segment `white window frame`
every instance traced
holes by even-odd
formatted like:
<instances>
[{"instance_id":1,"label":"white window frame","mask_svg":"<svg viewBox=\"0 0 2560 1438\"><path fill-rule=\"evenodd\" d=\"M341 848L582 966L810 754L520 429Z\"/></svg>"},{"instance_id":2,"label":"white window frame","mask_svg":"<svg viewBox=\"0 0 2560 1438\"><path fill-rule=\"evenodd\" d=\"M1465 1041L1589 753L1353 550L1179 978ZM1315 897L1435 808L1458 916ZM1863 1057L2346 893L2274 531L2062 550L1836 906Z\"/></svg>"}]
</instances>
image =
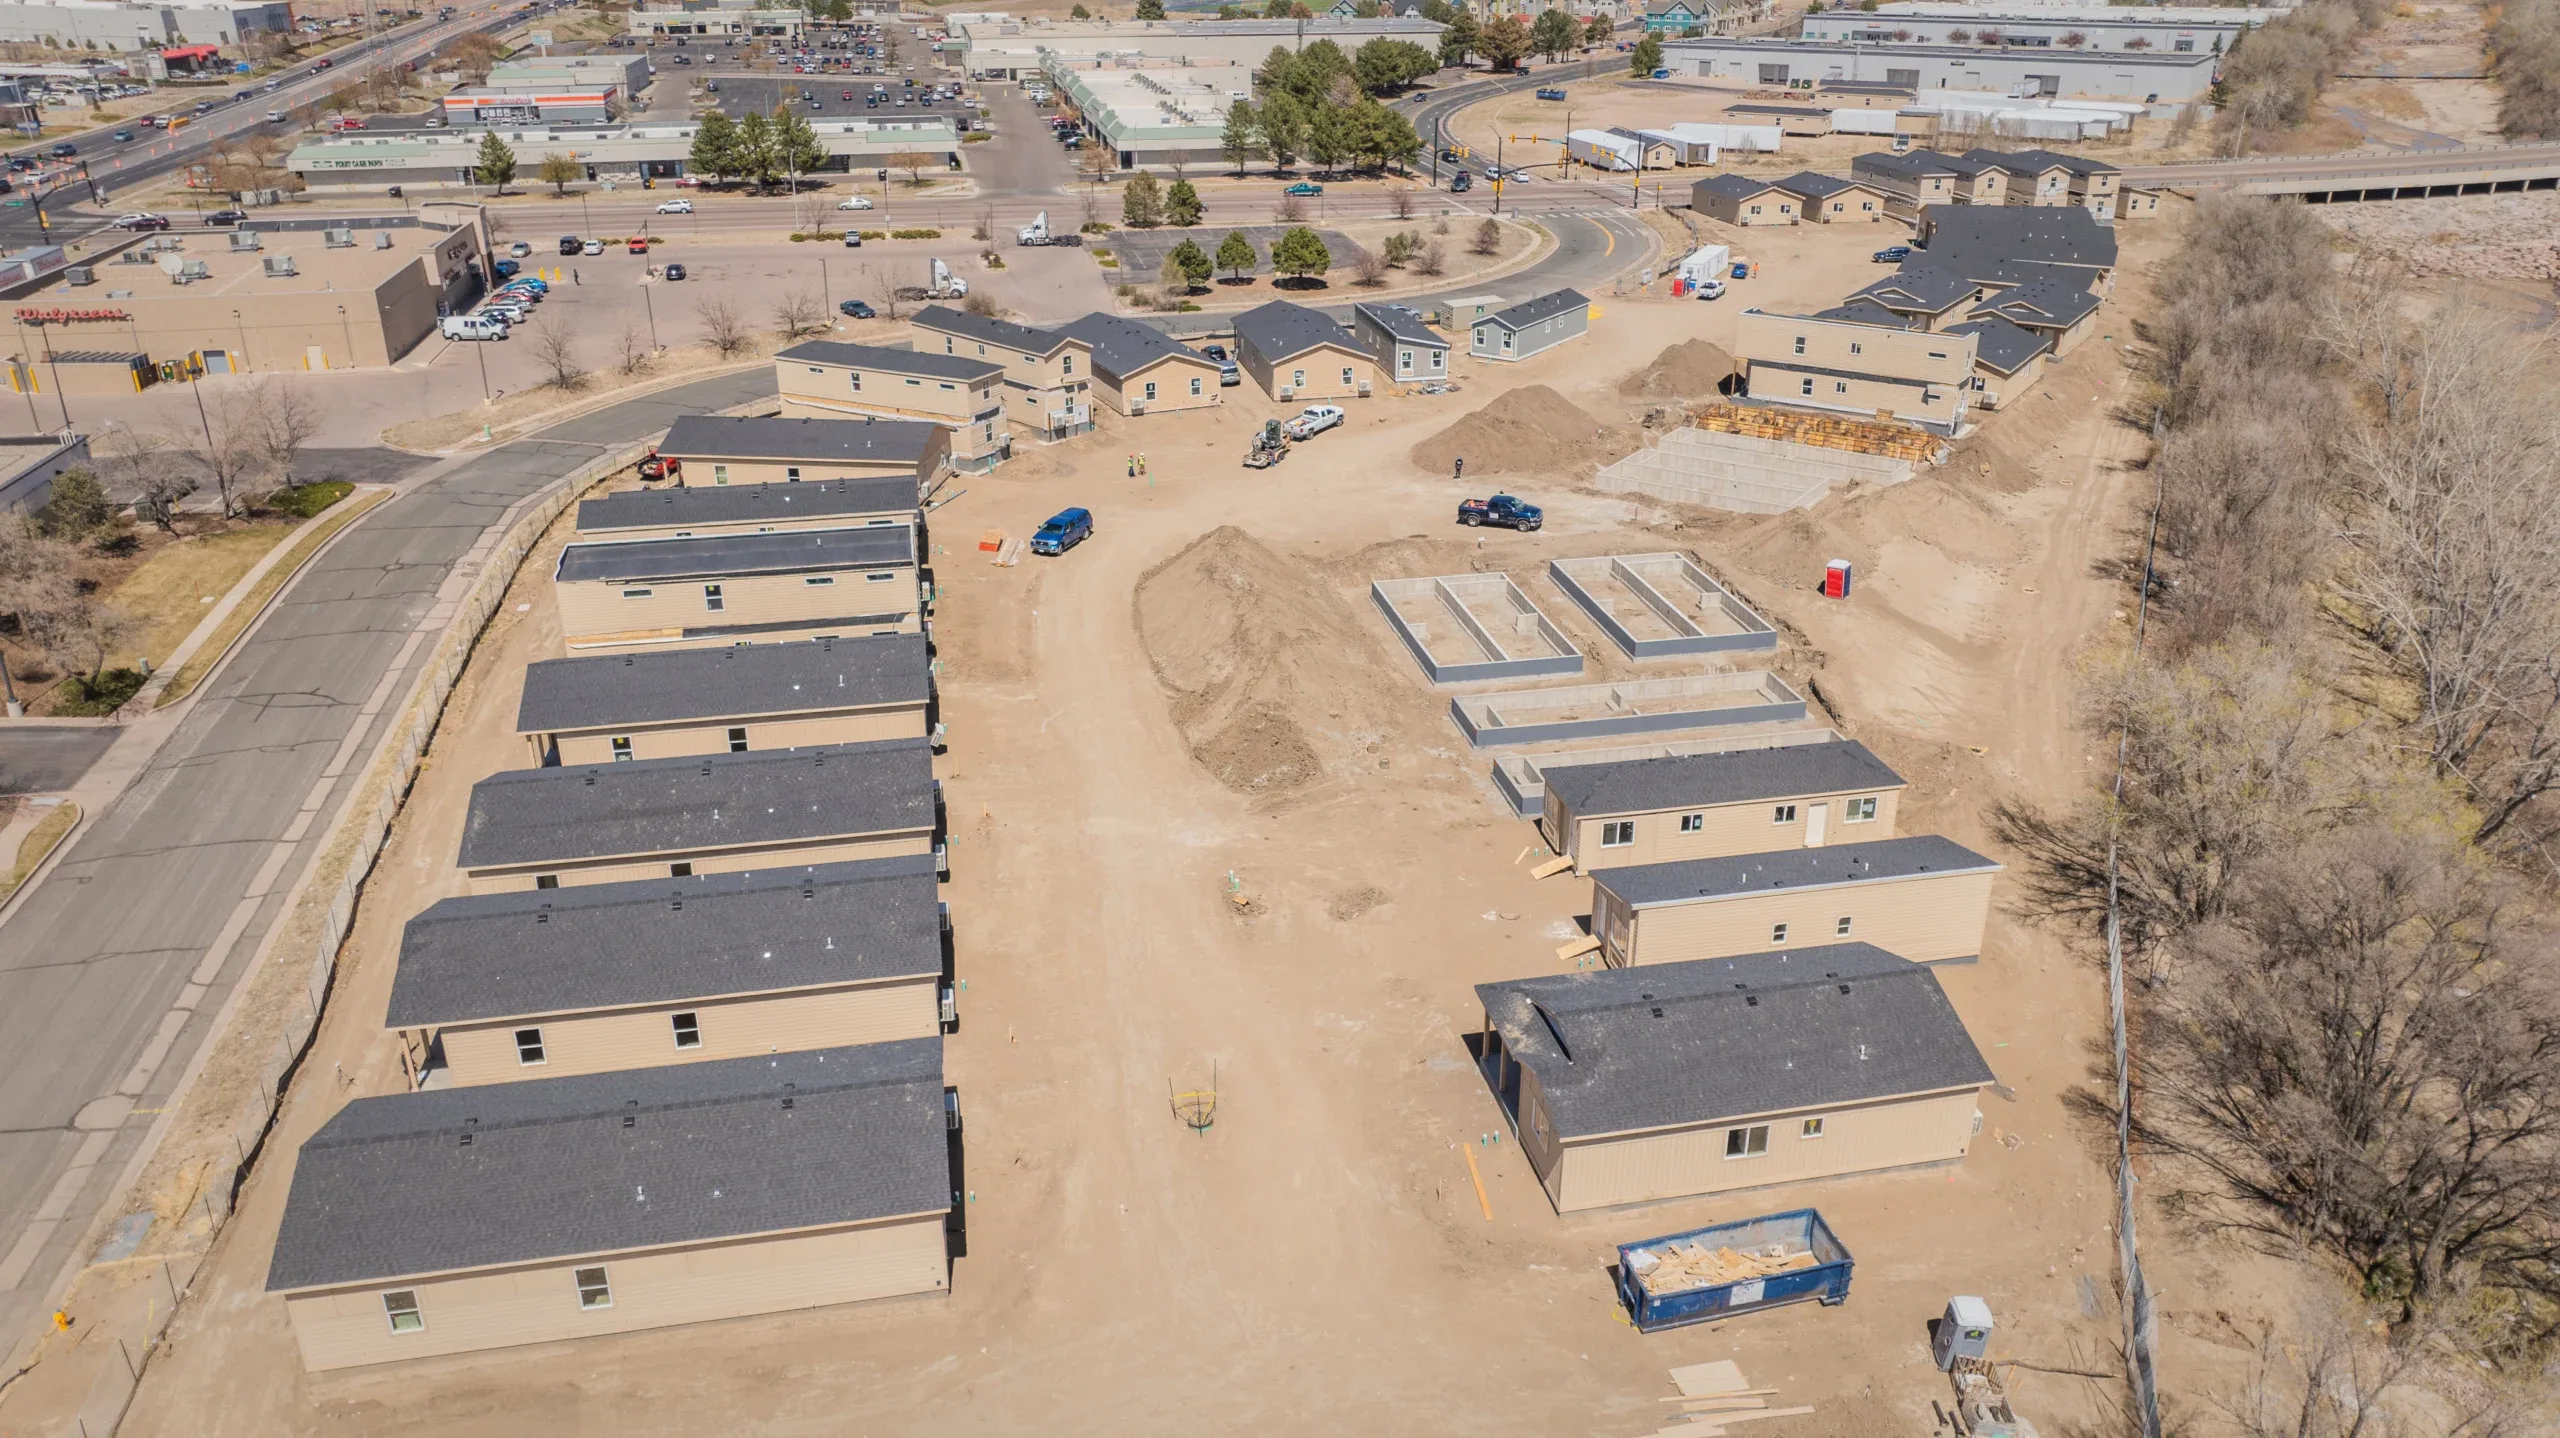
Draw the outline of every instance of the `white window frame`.
<instances>
[{"instance_id":1,"label":"white window frame","mask_svg":"<svg viewBox=\"0 0 2560 1438\"><path fill-rule=\"evenodd\" d=\"M1729 1161L1764 1156L1767 1151L1770 1126L1764 1123L1733 1128L1726 1131L1725 1159Z\"/></svg>"},{"instance_id":2,"label":"white window frame","mask_svg":"<svg viewBox=\"0 0 2560 1438\"><path fill-rule=\"evenodd\" d=\"M573 1270L573 1281L581 1310L599 1310L614 1307L609 1274L604 1266L593 1266Z\"/></svg>"},{"instance_id":3,"label":"white window frame","mask_svg":"<svg viewBox=\"0 0 2560 1438\"><path fill-rule=\"evenodd\" d=\"M1781 921L1772 924L1770 943L1774 946L1783 945L1788 942L1789 923Z\"/></svg>"},{"instance_id":4,"label":"white window frame","mask_svg":"<svg viewBox=\"0 0 2560 1438\"><path fill-rule=\"evenodd\" d=\"M547 1064L547 1049L540 1027L530 1027L515 1030L512 1035L515 1049L520 1066L542 1066Z\"/></svg>"},{"instance_id":5,"label":"white window frame","mask_svg":"<svg viewBox=\"0 0 2560 1438\"><path fill-rule=\"evenodd\" d=\"M612 736L609 741L609 747L612 759L616 762L627 762L636 759L632 739L628 736Z\"/></svg>"},{"instance_id":6,"label":"white window frame","mask_svg":"<svg viewBox=\"0 0 2560 1438\"><path fill-rule=\"evenodd\" d=\"M1800 1121L1799 1137L1803 1140L1818 1140L1826 1136L1826 1121L1824 1116L1806 1117Z\"/></svg>"},{"instance_id":7,"label":"white window frame","mask_svg":"<svg viewBox=\"0 0 2560 1438\"><path fill-rule=\"evenodd\" d=\"M1845 938L1852 935L1854 922L1853 916L1844 915L1837 918L1835 925L1835 937Z\"/></svg>"},{"instance_id":8,"label":"white window frame","mask_svg":"<svg viewBox=\"0 0 2560 1438\"><path fill-rule=\"evenodd\" d=\"M1773 806L1773 823L1782 825L1797 822L1798 816L1798 806L1792 802Z\"/></svg>"},{"instance_id":9,"label":"white window frame","mask_svg":"<svg viewBox=\"0 0 2560 1438\"><path fill-rule=\"evenodd\" d=\"M722 584L705 584L703 588L703 597L707 612L725 612L725 594Z\"/></svg>"},{"instance_id":10,"label":"white window frame","mask_svg":"<svg viewBox=\"0 0 2560 1438\"><path fill-rule=\"evenodd\" d=\"M748 731L747 726L731 726L727 729L726 738L731 753L747 752L749 748Z\"/></svg>"},{"instance_id":11,"label":"white window frame","mask_svg":"<svg viewBox=\"0 0 2560 1438\"><path fill-rule=\"evenodd\" d=\"M384 1291L381 1296L389 1331L395 1334L423 1332L427 1326L422 1307L415 1290Z\"/></svg>"},{"instance_id":12,"label":"white window frame","mask_svg":"<svg viewBox=\"0 0 2560 1438\"><path fill-rule=\"evenodd\" d=\"M671 1034L674 1047L678 1049L688 1049L702 1047L702 1039L698 1011L686 1011L671 1014Z\"/></svg>"},{"instance_id":13,"label":"white window frame","mask_svg":"<svg viewBox=\"0 0 2560 1438\"><path fill-rule=\"evenodd\" d=\"M1685 834L1703 832L1705 815L1702 811L1681 815L1679 822L1679 832Z\"/></svg>"},{"instance_id":14,"label":"white window frame","mask_svg":"<svg viewBox=\"0 0 2560 1438\"><path fill-rule=\"evenodd\" d=\"M1603 821L1600 842L1602 848L1619 848L1631 846L1635 843L1635 820L1623 820Z\"/></svg>"},{"instance_id":15,"label":"white window frame","mask_svg":"<svg viewBox=\"0 0 2560 1438\"><path fill-rule=\"evenodd\" d=\"M1871 795L1847 799L1843 805L1843 823L1871 822L1877 818L1878 798Z\"/></svg>"}]
</instances>

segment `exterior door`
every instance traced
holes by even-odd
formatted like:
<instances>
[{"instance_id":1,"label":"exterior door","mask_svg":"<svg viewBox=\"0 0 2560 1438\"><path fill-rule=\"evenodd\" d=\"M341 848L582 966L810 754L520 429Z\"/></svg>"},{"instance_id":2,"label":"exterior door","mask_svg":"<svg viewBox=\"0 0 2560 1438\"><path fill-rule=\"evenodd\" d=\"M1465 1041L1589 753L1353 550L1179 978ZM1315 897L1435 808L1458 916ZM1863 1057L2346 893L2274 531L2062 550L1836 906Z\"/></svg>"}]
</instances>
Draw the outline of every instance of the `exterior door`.
<instances>
[{"instance_id":1,"label":"exterior door","mask_svg":"<svg viewBox=\"0 0 2560 1438\"><path fill-rule=\"evenodd\" d=\"M1828 803L1816 803L1809 806L1804 842L1806 847L1822 847L1826 841Z\"/></svg>"}]
</instances>

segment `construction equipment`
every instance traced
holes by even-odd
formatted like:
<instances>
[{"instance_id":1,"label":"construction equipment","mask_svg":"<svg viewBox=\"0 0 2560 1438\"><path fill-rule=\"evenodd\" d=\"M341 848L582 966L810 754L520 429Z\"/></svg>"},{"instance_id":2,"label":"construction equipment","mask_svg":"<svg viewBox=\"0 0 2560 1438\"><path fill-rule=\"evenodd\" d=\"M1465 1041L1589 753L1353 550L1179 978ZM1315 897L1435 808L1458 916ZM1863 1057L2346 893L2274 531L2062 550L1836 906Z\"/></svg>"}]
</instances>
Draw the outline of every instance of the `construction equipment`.
<instances>
[{"instance_id":1,"label":"construction equipment","mask_svg":"<svg viewBox=\"0 0 2560 1438\"><path fill-rule=\"evenodd\" d=\"M1248 469L1260 469L1272 467L1285 458L1289 448L1289 440L1280 422L1276 420L1268 420L1251 442L1243 464Z\"/></svg>"},{"instance_id":2,"label":"construction equipment","mask_svg":"<svg viewBox=\"0 0 2560 1438\"><path fill-rule=\"evenodd\" d=\"M682 484L682 465L680 459L663 456L653 447L638 465L638 477L645 483L654 483L672 480Z\"/></svg>"}]
</instances>

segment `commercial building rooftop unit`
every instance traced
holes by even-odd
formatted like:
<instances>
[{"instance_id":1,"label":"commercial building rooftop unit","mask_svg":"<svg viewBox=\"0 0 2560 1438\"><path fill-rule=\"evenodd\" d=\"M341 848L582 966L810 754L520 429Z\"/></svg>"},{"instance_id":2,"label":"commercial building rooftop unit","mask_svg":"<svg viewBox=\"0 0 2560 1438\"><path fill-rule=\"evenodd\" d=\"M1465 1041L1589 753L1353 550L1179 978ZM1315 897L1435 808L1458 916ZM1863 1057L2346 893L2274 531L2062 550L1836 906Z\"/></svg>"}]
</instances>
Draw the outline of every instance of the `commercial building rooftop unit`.
<instances>
[{"instance_id":1,"label":"commercial building rooftop unit","mask_svg":"<svg viewBox=\"0 0 2560 1438\"><path fill-rule=\"evenodd\" d=\"M943 1289L948 1284L944 1222L951 1207L948 1112L937 1038L352 1100L301 1146L265 1287L284 1296L306 1368L321 1370Z\"/></svg>"},{"instance_id":2,"label":"commercial building rooftop unit","mask_svg":"<svg viewBox=\"0 0 2560 1438\"><path fill-rule=\"evenodd\" d=\"M521 1081L577 1073L932 1036L941 1031L937 990L945 970L944 923L933 859L917 856L444 899L406 925L385 1027L401 1033L414 1083L421 1087Z\"/></svg>"},{"instance_id":3,"label":"commercial building rooftop unit","mask_svg":"<svg viewBox=\"0 0 2560 1438\"><path fill-rule=\"evenodd\" d=\"M609 762L616 758L647 759L922 735L933 692L928 641L919 633L543 660L527 666L517 724L539 764Z\"/></svg>"},{"instance_id":4,"label":"commercial building rooftop unit","mask_svg":"<svg viewBox=\"0 0 2560 1438\"><path fill-rule=\"evenodd\" d=\"M1393 631L1435 685L1580 673L1584 658L1568 638L1507 575L1494 573L1373 581L1370 595Z\"/></svg>"},{"instance_id":5,"label":"commercial building rooftop unit","mask_svg":"<svg viewBox=\"0 0 2560 1438\"><path fill-rule=\"evenodd\" d=\"M1664 62L1675 74L1744 85L1786 85L1798 80L1877 81L1914 88L1923 97L1932 89L2003 89L2022 94L2184 104L2205 98L2214 82L2220 56L2212 52L2110 51L2093 55L2064 48L2021 50L1964 45L1832 43L1812 39L1708 38L1667 41Z\"/></svg>"},{"instance_id":6,"label":"commercial building rooftop unit","mask_svg":"<svg viewBox=\"0 0 2560 1438\"><path fill-rule=\"evenodd\" d=\"M1642 659L1704 653L1775 649L1775 630L1683 553L1657 553L1556 560L1549 564L1549 578L1631 658Z\"/></svg>"},{"instance_id":7,"label":"commercial building rooftop unit","mask_svg":"<svg viewBox=\"0 0 2560 1438\"><path fill-rule=\"evenodd\" d=\"M477 892L586 884L928 852L938 825L938 793L929 741L915 738L831 746L499 772L474 784L458 858Z\"/></svg>"},{"instance_id":8,"label":"commercial building rooftop unit","mask_svg":"<svg viewBox=\"0 0 2560 1438\"><path fill-rule=\"evenodd\" d=\"M1960 1159L1970 1143L1977 1092L1996 1078L1932 972L1870 945L1849 942L1820 949L1597 971L1479 985L1489 1077L1513 1114L1521 1144L1558 1211L1564 1212Z\"/></svg>"},{"instance_id":9,"label":"commercial building rooftop unit","mask_svg":"<svg viewBox=\"0 0 2560 1438\"><path fill-rule=\"evenodd\" d=\"M670 538L741 530L902 525L914 523L919 499L919 484L911 473L889 474L778 485L674 486L618 491L580 502L575 526L582 539Z\"/></svg>"},{"instance_id":10,"label":"commercial building rooftop unit","mask_svg":"<svg viewBox=\"0 0 2560 1438\"><path fill-rule=\"evenodd\" d=\"M1472 745L1479 748L1582 740L1722 725L1804 720L1806 701L1776 674L1763 670L1643 679L1464 696L1451 700L1451 716Z\"/></svg>"}]
</instances>

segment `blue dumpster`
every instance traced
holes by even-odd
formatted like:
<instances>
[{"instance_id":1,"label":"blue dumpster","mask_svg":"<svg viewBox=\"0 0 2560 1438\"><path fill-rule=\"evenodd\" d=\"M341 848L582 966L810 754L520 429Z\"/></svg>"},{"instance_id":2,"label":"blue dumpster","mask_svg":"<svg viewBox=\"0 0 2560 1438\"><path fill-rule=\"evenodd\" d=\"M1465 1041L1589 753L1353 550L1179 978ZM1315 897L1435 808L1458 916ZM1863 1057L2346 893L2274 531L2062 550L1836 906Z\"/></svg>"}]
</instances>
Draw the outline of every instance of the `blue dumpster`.
<instances>
[{"instance_id":1,"label":"blue dumpster","mask_svg":"<svg viewBox=\"0 0 2560 1438\"><path fill-rule=\"evenodd\" d=\"M1846 1300L1854 1260L1817 1211L1809 1208L1747 1219L1618 1246L1617 1287L1635 1326L1643 1333L1719 1319L1806 1300L1834 1306ZM1722 1274L1739 1266L1756 1271L1717 1281Z\"/></svg>"}]
</instances>

